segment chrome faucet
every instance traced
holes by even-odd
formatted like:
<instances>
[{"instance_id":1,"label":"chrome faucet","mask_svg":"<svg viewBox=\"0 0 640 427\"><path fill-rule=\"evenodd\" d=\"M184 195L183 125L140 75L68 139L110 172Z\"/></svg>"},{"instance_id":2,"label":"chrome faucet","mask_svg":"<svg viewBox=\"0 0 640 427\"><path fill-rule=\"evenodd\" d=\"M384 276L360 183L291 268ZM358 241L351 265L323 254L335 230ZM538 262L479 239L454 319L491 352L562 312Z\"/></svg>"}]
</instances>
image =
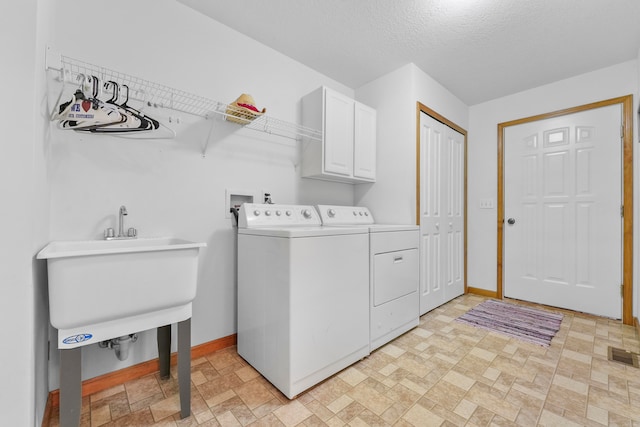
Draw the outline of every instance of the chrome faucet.
<instances>
[{"instance_id":1,"label":"chrome faucet","mask_svg":"<svg viewBox=\"0 0 640 427\"><path fill-rule=\"evenodd\" d=\"M129 215L126 208L123 204L119 209L119 218L118 235L116 236L113 228L107 228L104 233L105 240L124 239L132 239L137 238L137 231L134 227L130 227L125 234L124 227L124 216Z\"/></svg>"},{"instance_id":2,"label":"chrome faucet","mask_svg":"<svg viewBox=\"0 0 640 427\"><path fill-rule=\"evenodd\" d=\"M126 237L124 233L124 216L128 215L127 209L123 204L119 209L119 228L118 237Z\"/></svg>"}]
</instances>

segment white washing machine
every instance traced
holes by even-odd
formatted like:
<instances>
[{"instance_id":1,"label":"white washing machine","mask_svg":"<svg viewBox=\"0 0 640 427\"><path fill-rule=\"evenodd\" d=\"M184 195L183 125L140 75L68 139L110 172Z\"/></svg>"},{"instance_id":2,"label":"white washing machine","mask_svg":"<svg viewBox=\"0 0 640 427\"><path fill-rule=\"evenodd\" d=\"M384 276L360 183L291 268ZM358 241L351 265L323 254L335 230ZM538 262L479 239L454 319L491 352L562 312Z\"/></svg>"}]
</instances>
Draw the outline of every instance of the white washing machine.
<instances>
[{"instance_id":1,"label":"white washing machine","mask_svg":"<svg viewBox=\"0 0 640 427\"><path fill-rule=\"evenodd\" d=\"M370 351L374 350L418 325L419 321L419 225L402 225L376 224L370 211L365 207L317 205L323 225L337 228L359 226L367 229L369 233L370 321Z\"/></svg>"},{"instance_id":2,"label":"white washing machine","mask_svg":"<svg viewBox=\"0 0 640 427\"><path fill-rule=\"evenodd\" d=\"M286 396L290 399L369 354L369 325L368 232L360 227L331 228L322 226L320 218L313 206L244 203L240 209L238 221L238 320L237 343L238 353Z\"/></svg>"}]
</instances>

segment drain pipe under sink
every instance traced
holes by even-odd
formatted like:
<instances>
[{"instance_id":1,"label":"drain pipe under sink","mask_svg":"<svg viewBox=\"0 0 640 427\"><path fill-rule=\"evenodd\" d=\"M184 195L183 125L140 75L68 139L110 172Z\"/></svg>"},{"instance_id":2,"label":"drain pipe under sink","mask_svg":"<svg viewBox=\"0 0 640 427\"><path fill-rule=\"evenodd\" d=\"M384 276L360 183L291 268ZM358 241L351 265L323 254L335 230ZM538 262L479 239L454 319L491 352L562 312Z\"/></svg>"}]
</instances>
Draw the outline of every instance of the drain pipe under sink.
<instances>
[{"instance_id":1,"label":"drain pipe under sink","mask_svg":"<svg viewBox=\"0 0 640 427\"><path fill-rule=\"evenodd\" d=\"M136 342L138 337L137 334L130 334L109 340L103 341L99 343L99 348L109 348L114 350L116 356L119 360L123 361L127 359L129 354L129 349L132 343Z\"/></svg>"}]
</instances>

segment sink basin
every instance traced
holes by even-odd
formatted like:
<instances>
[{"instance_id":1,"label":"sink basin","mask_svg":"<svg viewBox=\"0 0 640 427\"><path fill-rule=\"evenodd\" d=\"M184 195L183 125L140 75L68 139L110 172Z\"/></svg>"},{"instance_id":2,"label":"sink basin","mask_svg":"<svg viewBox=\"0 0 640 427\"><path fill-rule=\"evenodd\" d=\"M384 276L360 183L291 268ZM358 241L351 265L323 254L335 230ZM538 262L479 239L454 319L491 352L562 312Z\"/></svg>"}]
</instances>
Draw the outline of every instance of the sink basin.
<instances>
[{"instance_id":1,"label":"sink basin","mask_svg":"<svg viewBox=\"0 0 640 427\"><path fill-rule=\"evenodd\" d=\"M196 294L199 249L207 245L176 238L141 238L128 240L56 241L50 243L37 255L37 259L47 259L48 271L50 322L59 332L59 348L70 348L183 320L191 316L191 304Z\"/></svg>"}]
</instances>

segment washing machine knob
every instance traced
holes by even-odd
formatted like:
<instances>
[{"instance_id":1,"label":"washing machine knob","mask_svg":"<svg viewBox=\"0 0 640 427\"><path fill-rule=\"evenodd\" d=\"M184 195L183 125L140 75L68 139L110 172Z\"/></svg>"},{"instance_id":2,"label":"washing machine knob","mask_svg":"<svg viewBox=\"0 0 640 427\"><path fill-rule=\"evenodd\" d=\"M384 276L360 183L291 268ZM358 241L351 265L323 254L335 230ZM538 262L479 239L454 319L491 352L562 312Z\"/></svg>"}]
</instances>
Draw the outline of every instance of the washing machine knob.
<instances>
[{"instance_id":1,"label":"washing machine knob","mask_svg":"<svg viewBox=\"0 0 640 427\"><path fill-rule=\"evenodd\" d=\"M302 211L303 217L307 219L311 218L312 214L310 210L309 209L305 209Z\"/></svg>"},{"instance_id":2,"label":"washing machine knob","mask_svg":"<svg viewBox=\"0 0 640 427\"><path fill-rule=\"evenodd\" d=\"M353 215L356 216L357 216L357 212L355 211L353 211Z\"/></svg>"},{"instance_id":3,"label":"washing machine knob","mask_svg":"<svg viewBox=\"0 0 640 427\"><path fill-rule=\"evenodd\" d=\"M286 216L291 216L292 214L293 213L289 210L286 211Z\"/></svg>"},{"instance_id":4,"label":"washing machine knob","mask_svg":"<svg viewBox=\"0 0 640 427\"><path fill-rule=\"evenodd\" d=\"M260 215L260 211L256 209L253 213L254 213L254 216L258 216Z\"/></svg>"},{"instance_id":5,"label":"washing machine knob","mask_svg":"<svg viewBox=\"0 0 640 427\"><path fill-rule=\"evenodd\" d=\"M369 216L368 212L365 211L364 214L365 216Z\"/></svg>"},{"instance_id":6,"label":"washing machine knob","mask_svg":"<svg viewBox=\"0 0 640 427\"><path fill-rule=\"evenodd\" d=\"M267 216L271 216L271 211L267 210L266 212L265 210L265 215Z\"/></svg>"},{"instance_id":7,"label":"washing machine knob","mask_svg":"<svg viewBox=\"0 0 640 427\"><path fill-rule=\"evenodd\" d=\"M281 211L278 210L274 213L276 213L276 216L281 216Z\"/></svg>"},{"instance_id":8,"label":"washing machine knob","mask_svg":"<svg viewBox=\"0 0 640 427\"><path fill-rule=\"evenodd\" d=\"M328 212L329 217L334 217L336 213L337 212L333 209L329 209Z\"/></svg>"}]
</instances>

